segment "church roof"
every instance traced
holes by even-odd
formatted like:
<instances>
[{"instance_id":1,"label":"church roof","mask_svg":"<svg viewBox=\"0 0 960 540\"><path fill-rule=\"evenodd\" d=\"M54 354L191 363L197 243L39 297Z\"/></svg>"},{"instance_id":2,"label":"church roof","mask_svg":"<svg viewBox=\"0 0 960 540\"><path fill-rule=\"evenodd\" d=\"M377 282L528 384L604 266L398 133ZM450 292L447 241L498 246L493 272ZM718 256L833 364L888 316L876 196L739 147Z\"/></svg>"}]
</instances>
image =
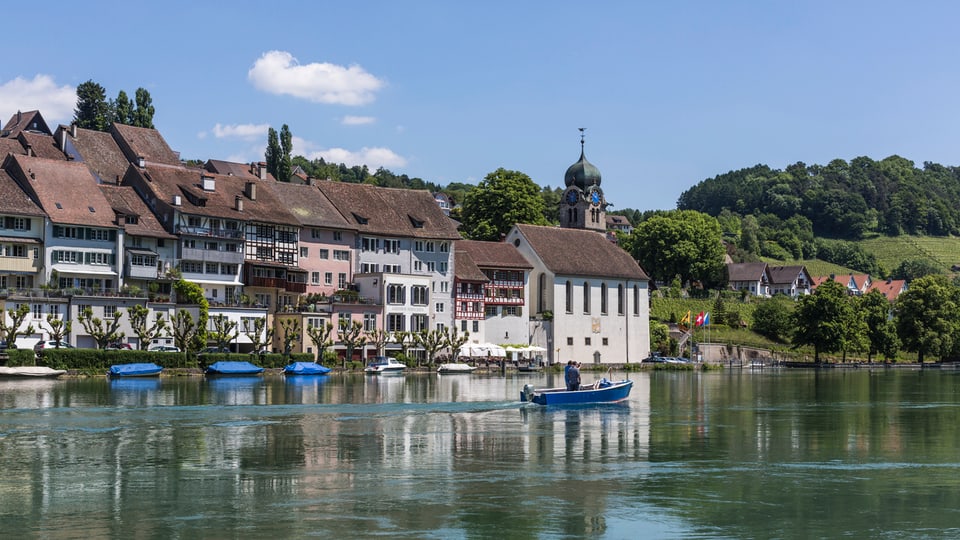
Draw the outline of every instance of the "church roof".
<instances>
[{"instance_id":1,"label":"church roof","mask_svg":"<svg viewBox=\"0 0 960 540\"><path fill-rule=\"evenodd\" d=\"M648 276L631 255L618 246L607 240L605 236L594 231L522 224L516 224L516 229L527 241L535 253L551 272L558 275L641 280L649 280Z\"/></svg>"}]
</instances>

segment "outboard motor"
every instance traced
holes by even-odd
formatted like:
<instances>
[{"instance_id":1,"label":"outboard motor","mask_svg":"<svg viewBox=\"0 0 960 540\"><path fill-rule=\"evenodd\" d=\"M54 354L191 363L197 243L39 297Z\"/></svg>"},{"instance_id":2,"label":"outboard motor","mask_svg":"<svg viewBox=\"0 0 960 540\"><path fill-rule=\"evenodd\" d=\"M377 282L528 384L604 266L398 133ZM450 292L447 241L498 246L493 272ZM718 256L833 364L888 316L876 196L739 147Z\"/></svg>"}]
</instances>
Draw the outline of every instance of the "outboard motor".
<instances>
[{"instance_id":1,"label":"outboard motor","mask_svg":"<svg viewBox=\"0 0 960 540\"><path fill-rule=\"evenodd\" d=\"M531 384L525 384L522 391L521 396L521 401L528 402L532 402L534 393L534 386Z\"/></svg>"}]
</instances>

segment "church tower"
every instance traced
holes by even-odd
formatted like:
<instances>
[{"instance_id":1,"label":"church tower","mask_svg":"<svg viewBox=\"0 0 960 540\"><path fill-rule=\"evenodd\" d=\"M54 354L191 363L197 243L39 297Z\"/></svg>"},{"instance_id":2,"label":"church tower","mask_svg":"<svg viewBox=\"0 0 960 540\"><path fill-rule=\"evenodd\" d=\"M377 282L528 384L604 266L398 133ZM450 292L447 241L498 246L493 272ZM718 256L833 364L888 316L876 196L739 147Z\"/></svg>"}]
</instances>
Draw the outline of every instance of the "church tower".
<instances>
[{"instance_id":1,"label":"church tower","mask_svg":"<svg viewBox=\"0 0 960 540\"><path fill-rule=\"evenodd\" d=\"M605 211L607 204L600 186L601 182L601 176L599 170L585 158L584 149L584 128L579 128L581 135L581 154L579 160L567 169L564 180L566 186L560 206L560 225L564 228L568 228L594 230L601 233L606 232Z\"/></svg>"}]
</instances>

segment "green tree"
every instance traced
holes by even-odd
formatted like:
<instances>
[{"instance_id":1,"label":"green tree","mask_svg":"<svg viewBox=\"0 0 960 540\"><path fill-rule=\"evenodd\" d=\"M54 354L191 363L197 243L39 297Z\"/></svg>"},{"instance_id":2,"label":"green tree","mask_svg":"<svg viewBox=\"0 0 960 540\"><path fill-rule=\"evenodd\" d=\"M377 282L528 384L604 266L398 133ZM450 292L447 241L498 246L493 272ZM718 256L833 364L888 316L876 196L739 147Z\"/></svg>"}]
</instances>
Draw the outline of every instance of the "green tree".
<instances>
[{"instance_id":1,"label":"green tree","mask_svg":"<svg viewBox=\"0 0 960 540\"><path fill-rule=\"evenodd\" d=\"M944 275L929 275L913 281L908 289L898 296L894 309L897 332L905 350L916 352L921 364L927 355L942 357L952 352L958 331L958 321L957 310L960 305L958 289L950 284Z\"/></svg>"},{"instance_id":2,"label":"green tree","mask_svg":"<svg viewBox=\"0 0 960 540\"><path fill-rule=\"evenodd\" d=\"M89 80L77 86L77 106L74 112L74 121L78 127L99 131L106 131L109 125L109 105L106 99L106 93L105 88L91 80Z\"/></svg>"},{"instance_id":3,"label":"green tree","mask_svg":"<svg viewBox=\"0 0 960 540\"><path fill-rule=\"evenodd\" d=\"M131 120L131 124L138 127L154 129L153 119L155 112L155 108L152 103L152 99L148 91L141 87L135 91L136 108L132 113Z\"/></svg>"},{"instance_id":4,"label":"green tree","mask_svg":"<svg viewBox=\"0 0 960 540\"><path fill-rule=\"evenodd\" d=\"M88 307L79 314L78 319L87 334L89 334L95 341L99 349L103 349L113 342L121 340L125 337L124 333L119 331L123 312L121 311L116 311L115 316L111 319L106 320L93 316L92 308Z\"/></svg>"},{"instance_id":5,"label":"green tree","mask_svg":"<svg viewBox=\"0 0 960 540\"><path fill-rule=\"evenodd\" d=\"M515 224L519 223L541 225L548 225L545 215L544 200L537 185L524 173L499 168L485 177L475 189L466 194L462 207L463 229L469 238L477 240L498 240Z\"/></svg>"},{"instance_id":6,"label":"green tree","mask_svg":"<svg viewBox=\"0 0 960 540\"><path fill-rule=\"evenodd\" d=\"M385 355L385 348L386 344L390 339L390 333L378 328L372 331L367 334L368 342L375 347L376 355L382 356Z\"/></svg>"},{"instance_id":7,"label":"green tree","mask_svg":"<svg viewBox=\"0 0 960 540\"><path fill-rule=\"evenodd\" d=\"M896 326L891 318L892 306L885 296L877 290L873 290L859 298L859 310L863 313L863 317L867 327L867 338L869 343L868 354L868 363L872 361L873 356L878 354L888 361L894 359L900 347L900 341L897 335Z\"/></svg>"},{"instance_id":8,"label":"green tree","mask_svg":"<svg viewBox=\"0 0 960 540\"><path fill-rule=\"evenodd\" d=\"M921 277L941 273L941 267L935 261L924 258L912 258L901 261L891 274L892 279L912 281Z\"/></svg>"},{"instance_id":9,"label":"green tree","mask_svg":"<svg viewBox=\"0 0 960 540\"><path fill-rule=\"evenodd\" d=\"M651 346L650 347L651 351L656 351L663 355L670 355L670 331L668 325L652 319L649 321Z\"/></svg>"},{"instance_id":10,"label":"green tree","mask_svg":"<svg viewBox=\"0 0 960 540\"><path fill-rule=\"evenodd\" d=\"M461 334L456 327L448 328L445 327L444 332L444 347L450 349L452 362L456 362L459 354L459 348L469 341L470 333L466 331Z\"/></svg>"},{"instance_id":11,"label":"green tree","mask_svg":"<svg viewBox=\"0 0 960 540\"><path fill-rule=\"evenodd\" d=\"M276 180L283 181L289 180L289 178L283 180L279 176L279 164L282 156L282 152L277 131L271 127L268 130L268 136L267 147L265 151L265 159L267 170Z\"/></svg>"},{"instance_id":12,"label":"green tree","mask_svg":"<svg viewBox=\"0 0 960 540\"><path fill-rule=\"evenodd\" d=\"M24 303L15 308L8 308L5 316L0 315L0 332L7 344L8 348L12 349L16 348L15 344L18 335L28 335L33 334L35 330L32 324L23 329L20 328L30 313L30 304ZM11 321L9 325L7 322L7 316Z\"/></svg>"},{"instance_id":13,"label":"green tree","mask_svg":"<svg viewBox=\"0 0 960 540\"><path fill-rule=\"evenodd\" d=\"M132 125L134 117L134 102L128 96L125 91L121 90L116 99L111 105L112 115L112 122L127 125Z\"/></svg>"},{"instance_id":14,"label":"green tree","mask_svg":"<svg viewBox=\"0 0 960 540\"><path fill-rule=\"evenodd\" d=\"M628 239L626 248L654 280L665 282L679 275L682 283L686 285L698 280L706 289L722 286L725 255L720 227L716 219L701 212L685 210L668 212L648 218L638 225Z\"/></svg>"},{"instance_id":15,"label":"green tree","mask_svg":"<svg viewBox=\"0 0 960 540\"><path fill-rule=\"evenodd\" d=\"M333 331L333 324L326 320L318 325L308 325L306 328L306 333L316 348L317 350L317 363L322 363L326 349L333 346L333 341L331 338Z\"/></svg>"},{"instance_id":16,"label":"green tree","mask_svg":"<svg viewBox=\"0 0 960 540\"><path fill-rule=\"evenodd\" d=\"M817 287L814 293L800 298L792 315L792 320L794 325L793 344L795 348L806 345L814 347L814 363L821 363L820 353L843 351L854 339L846 327L856 320L852 302L845 286L830 279Z\"/></svg>"},{"instance_id":17,"label":"green tree","mask_svg":"<svg viewBox=\"0 0 960 540\"><path fill-rule=\"evenodd\" d=\"M394 331L392 334L392 341L400 345L401 351L401 355L406 358L408 350L413 341L413 334L408 331Z\"/></svg>"},{"instance_id":18,"label":"green tree","mask_svg":"<svg viewBox=\"0 0 960 540\"><path fill-rule=\"evenodd\" d=\"M203 289L200 285L190 281L181 278L173 284L173 288L176 293L177 304L190 304L198 306L198 316L195 329L191 335L192 342L189 348L191 350L199 350L206 346L206 330L208 321L209 303L205 296Z\"/></svg>"},{"instance_id":19,"label":"green tree","mask_svg":"<svg viewBox=\"0 0 960 540\"><path fill-rule=\"evenodd\" d=\"M196 343L196 339L199 329L190 313L184 309L180 309L174 315L171 321L171 334L174 340L175 345L185 354L189 351L193 351L197 350Z\"/></svg>"},{"instance_id":20,"label":"green tree","mask_svg":"<svg viewBox=\"0 0 960 540\"><path fill-rule=\"evenodd\" d=\"M784 343L789 340L793 327L791 317L794 306L794 300L782 295L778 295L772 298L761 300L754 309L752 329L755 332L772 340Z\"/></svg>"},{"instance_id":21,"label":"green tree","mask_svg":"<svg viewBox=\"0 0 960 540\"><path fill-rule=\"evenodd\" d=\"M289 182L292 175L292 161L291 156L293 148L292 143L292 135L289 129L288 125L284 124L281 128L279 140L280 138L281 155L278 164L276 179L285 182Z\"/></svg>"},{"instance_id":22,"label":"green tree","mask_svg":"<svg viewBox=\"0 0 960 540\"><path fill-rule=\"evenodd\" d=\"M127 313L133 333L137 336L139 343L139 350L146 350L154 340L165 335L167 328L167 323L162 313L157 313L153 325L149 325L148 321L151 311L143 305L137 304L127 309Z\"/></svg>"}]
</instances>

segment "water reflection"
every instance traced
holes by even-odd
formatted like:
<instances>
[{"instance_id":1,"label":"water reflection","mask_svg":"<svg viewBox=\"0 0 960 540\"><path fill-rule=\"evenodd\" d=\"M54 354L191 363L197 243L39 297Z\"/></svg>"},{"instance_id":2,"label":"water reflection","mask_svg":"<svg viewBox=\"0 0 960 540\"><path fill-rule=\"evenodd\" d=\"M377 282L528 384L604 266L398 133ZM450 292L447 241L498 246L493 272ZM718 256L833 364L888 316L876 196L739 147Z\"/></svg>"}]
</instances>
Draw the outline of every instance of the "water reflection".
<instances>
[{"instance_id":1,"label":"water reflection","mask_svg":"<svg viewBox=\"0 0 960 540\"><path fill-rule=\"evenodd\" d=\"M951 374L881 373L774 374L637 373L631 399L621 404L549 408L518 402L522 384L554 385L553 375L513 377L370 376L178 378L133 381L76 380L0 382L0 453L5 459L5 474L0 476L0 527L5 536L94 536L189 537L206 536L351 537L377 535L419 538L480 537L793 537L801 530L806 537L895 535L925 528L950 536L960 519L960 479L955 451L960 442L959 378Z\"/></svg>"}]
</instances>

